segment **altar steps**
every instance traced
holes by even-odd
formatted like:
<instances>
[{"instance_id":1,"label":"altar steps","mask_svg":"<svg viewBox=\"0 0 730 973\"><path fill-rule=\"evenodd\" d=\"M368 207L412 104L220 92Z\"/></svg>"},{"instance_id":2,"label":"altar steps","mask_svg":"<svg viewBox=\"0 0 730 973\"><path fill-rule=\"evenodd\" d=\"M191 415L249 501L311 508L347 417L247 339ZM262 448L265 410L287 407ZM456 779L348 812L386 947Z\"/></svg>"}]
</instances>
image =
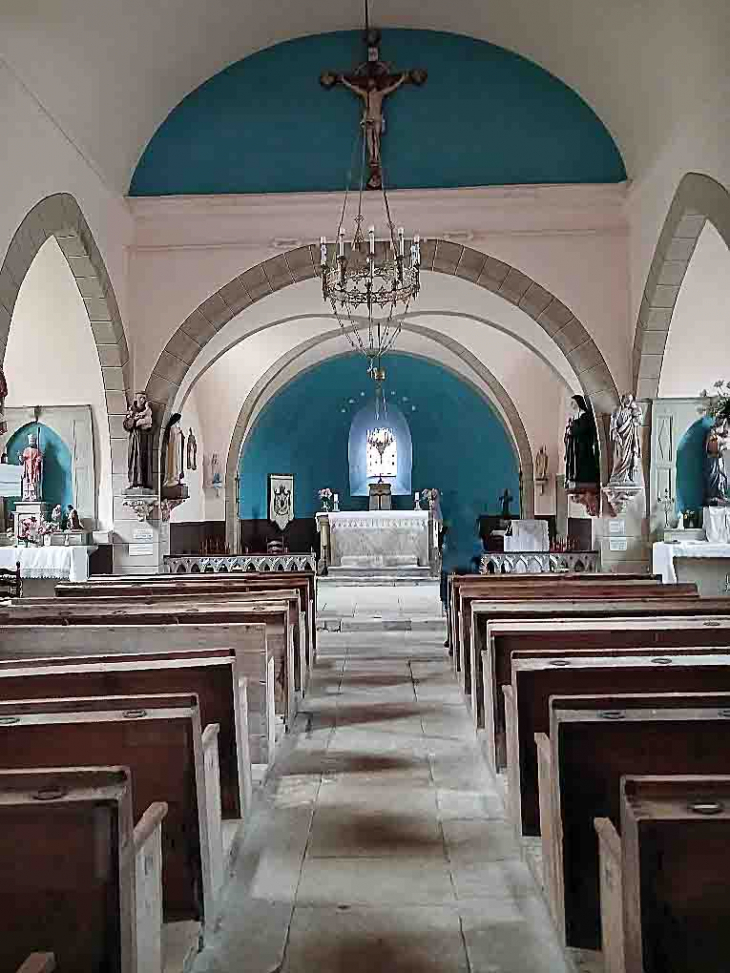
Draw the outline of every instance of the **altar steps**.
<instances>
[{"instance_id":1,"label":"altar steps","mask_svg":"<svg viewBox=\"0 0 730 973\"><path fill-rule=\"evenodd\" d=\"M411 584L415 582L438 583L428 567L397 565L399 566L379 566L374 568L350 566L329 566L327 576L335 583L377 584L390 583L404 583Z\"/></svg>"}]
</instances>

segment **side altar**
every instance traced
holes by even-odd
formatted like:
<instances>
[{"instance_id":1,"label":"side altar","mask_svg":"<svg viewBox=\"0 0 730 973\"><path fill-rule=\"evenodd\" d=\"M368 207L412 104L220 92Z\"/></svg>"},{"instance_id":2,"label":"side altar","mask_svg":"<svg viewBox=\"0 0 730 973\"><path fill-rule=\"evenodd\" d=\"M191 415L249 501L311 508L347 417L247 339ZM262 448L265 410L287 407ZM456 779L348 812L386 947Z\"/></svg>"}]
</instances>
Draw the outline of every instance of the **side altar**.
<instances>
[{"instance_id":1,"label":"side altar","mask_svg":"<svg viewBox=\"0 0 730 973\"><path fill-rule=\"evenodd\" d=\"M373 510L369 511L334 512L323 511L316 514L317 527L321 541L321 571L333 577L362 577L372 574L428 578L438 575L437 525L429 511L414 510L410 511Z\"/></svg>"}]
</instances>

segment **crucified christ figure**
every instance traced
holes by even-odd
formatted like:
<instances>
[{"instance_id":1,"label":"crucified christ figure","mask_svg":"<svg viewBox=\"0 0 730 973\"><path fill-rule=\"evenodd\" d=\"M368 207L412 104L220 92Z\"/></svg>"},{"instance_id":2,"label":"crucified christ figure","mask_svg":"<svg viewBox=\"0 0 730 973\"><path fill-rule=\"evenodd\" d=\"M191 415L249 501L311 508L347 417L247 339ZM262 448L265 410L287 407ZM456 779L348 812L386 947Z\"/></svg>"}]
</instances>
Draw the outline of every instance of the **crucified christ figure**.
<instances>
[{"instance_id":1,"label":"crucified christ figure","mask_svg":"<svg viewBox=\"0 0 730 973\"><path fill-rule=\"evenodd\" d=\"M373 180L379 177L381 166L381 136L384 130L383 104L386 97L395 91L409 79L410 72L403 72L393 81L380 88L374 77L366 77L359 83L342 75L337 76L337 81L357 95L363 100L363 112L361 122L365 139L371 176L368 184L373 186Z\"/></svg>"}]
</instances>

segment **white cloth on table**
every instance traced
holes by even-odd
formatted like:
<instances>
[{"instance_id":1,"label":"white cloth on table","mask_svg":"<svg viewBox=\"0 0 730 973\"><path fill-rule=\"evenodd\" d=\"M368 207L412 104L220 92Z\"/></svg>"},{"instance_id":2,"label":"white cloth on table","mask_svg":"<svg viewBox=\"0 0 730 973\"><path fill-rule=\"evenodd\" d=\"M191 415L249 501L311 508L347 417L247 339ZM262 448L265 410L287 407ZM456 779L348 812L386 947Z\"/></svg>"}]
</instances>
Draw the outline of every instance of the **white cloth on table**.
<instances>
[{"instance_id":1,"label":"white cloth on table","mask_svg":"<svg viewBox=\"0 0 730 973\"><path fill-rule=\"evenodd\" d=\"M674 562L675 558L730 558L730 543L711 543L703 541L696 542L674 543L657 542L653 544L653 573L660 574L664 584L677 583L677 576Z\"/></svg>"},{"instance_id":2,"label":"white cloth on table","mask_svg":"<svg viewBox=\"0 0 730 973\"><path fill-rule=\"evenodd\" d=\"M730 508L720 506L716 507L703 507L703 525L708 543L730 543Z\"/></svg>"},{"instance_id":3,"label":"white cloth on table","mask_svg":"<svg viewBox=\"0 0 730 973\"><path fill-rule=\"evenodd\" d=\"M504 538L504 551L531 552L544 552L549 550L549 534L547 521L530 519L523 520L512 520L510 526L510 532Z\"/></svg>"},{"instance_id":4,"label":"white cloth on table","mask_svg":"<svg viewBox=\"0 0 730 973\"><path fill-rule=\"evenodd\" d=\"M0 547L0 567L14 570L18 561L21 565L21 578L55 578L72 581L88 581L88 567L89 553L96 549L83 546L68 547L58 546L39 546L35 547Z\"/></svg>"}]
</instances>

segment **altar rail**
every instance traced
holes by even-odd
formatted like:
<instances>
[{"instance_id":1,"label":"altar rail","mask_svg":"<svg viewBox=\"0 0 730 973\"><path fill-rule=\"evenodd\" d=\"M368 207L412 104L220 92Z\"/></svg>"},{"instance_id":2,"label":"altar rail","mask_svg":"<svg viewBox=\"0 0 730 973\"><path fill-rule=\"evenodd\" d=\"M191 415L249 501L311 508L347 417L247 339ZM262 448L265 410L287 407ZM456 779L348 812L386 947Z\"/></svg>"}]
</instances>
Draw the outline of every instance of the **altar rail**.
<instances>
[{"instance_id":1,"label":"altar rail","mask_svg":"<svg viewBox=\"0 0 730 973\"><path fill-rule=\"evenodd\" d=\"M317 571L317 554L309 554L288 554L270 555L266 554L205 556L166 556L164 560L166 573L174 574L193 573L268 572L284 572Z\"/></svg>"},{"instance_id":2,"label":"altar rail","mask_svg":"<svg viewBox=\"0 0 730 973\"><path fill-rule=\"evenodd\" d=\"M595 573L600 571L600 560L599 553L595 551L583 552L493 552L482 555L480 562L480 575L524 573L529 574L575 572Z\"/></svg>"}]
</instances>

